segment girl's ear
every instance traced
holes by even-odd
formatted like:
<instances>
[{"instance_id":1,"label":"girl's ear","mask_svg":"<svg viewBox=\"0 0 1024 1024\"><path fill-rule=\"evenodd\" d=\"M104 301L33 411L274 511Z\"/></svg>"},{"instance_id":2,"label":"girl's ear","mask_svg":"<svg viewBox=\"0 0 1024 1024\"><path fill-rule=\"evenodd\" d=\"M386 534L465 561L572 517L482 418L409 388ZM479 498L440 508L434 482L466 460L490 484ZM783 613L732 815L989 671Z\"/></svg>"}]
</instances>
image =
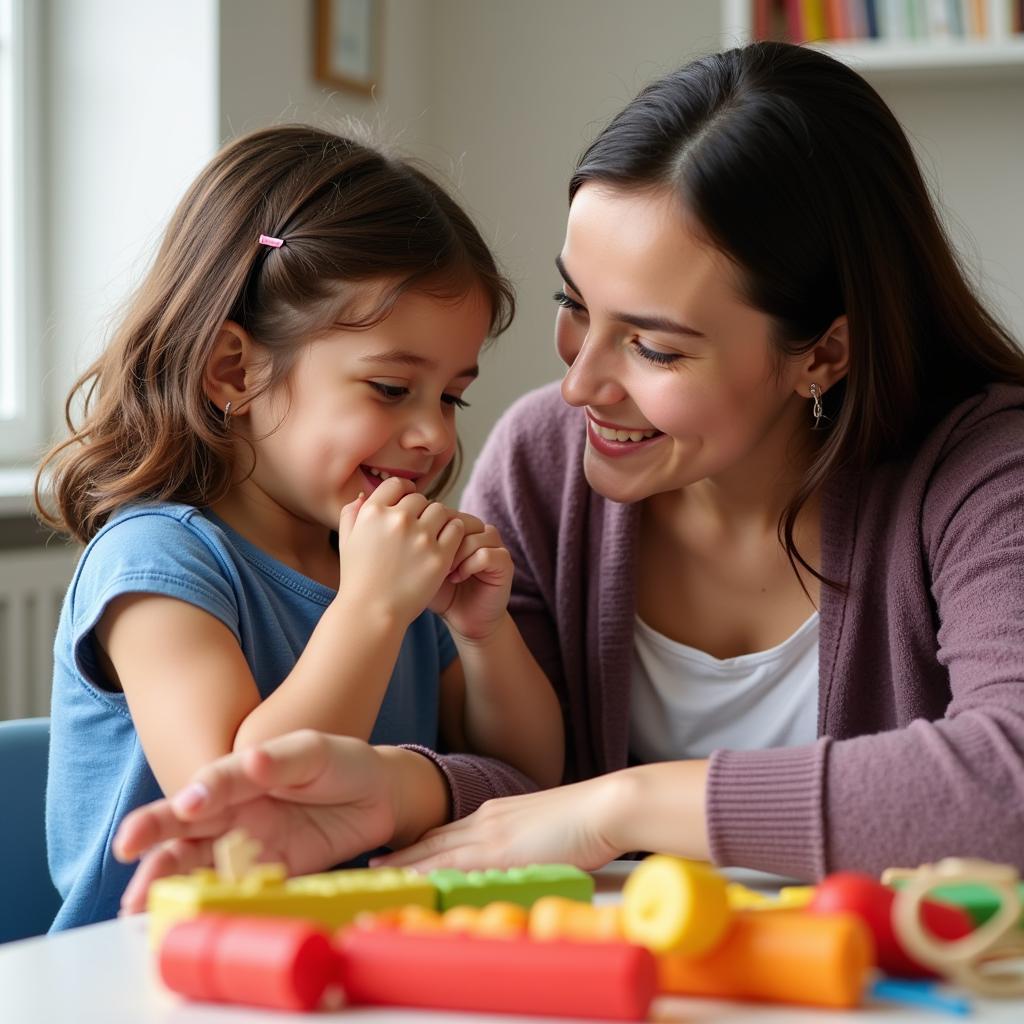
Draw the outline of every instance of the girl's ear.
<instances>
[{"instance_id":1,"label":"girl's ear","mask_svg":"<svg viewBox=\"0 0 1024 1024\"><path fill-rule=\"evenodd\" d=\"M232 417L243 414L252 397L256 366L255 343L246 330L233 321L225 321L216 338L207 363L204 375L204 384L207 396L218 409L224 410L230 401Z\"/></svg>"},{"instance_id":2,"label":"girl's ear","mask_svg":"<svg viewBox=\"0 0 1024 1024\"><path fill-rule=\"evenodd\" d=\"M801 397L806 398L810 393L810 384L817 384L822 394L847 375L849 367L849 337L847 316L844 314L836 318L816 345L802 357L803 366L796 380L796 390Z\"/></svg>"}]
</instances>

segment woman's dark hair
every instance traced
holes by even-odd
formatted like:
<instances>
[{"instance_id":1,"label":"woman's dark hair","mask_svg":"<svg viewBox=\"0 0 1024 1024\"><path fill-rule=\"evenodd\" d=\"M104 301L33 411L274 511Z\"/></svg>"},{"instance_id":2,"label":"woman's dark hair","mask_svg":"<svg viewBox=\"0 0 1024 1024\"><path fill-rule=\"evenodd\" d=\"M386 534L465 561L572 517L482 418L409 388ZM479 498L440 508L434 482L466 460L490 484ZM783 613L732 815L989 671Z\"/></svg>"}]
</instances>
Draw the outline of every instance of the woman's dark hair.
<instances>
[{"instance_id":1,"label":"woman's dark hair","mask_svg":"<svg viewBox=\"0 0 1024 1024\"><path fill-rule=\"evenodd\" d=\"M204 390L204 369L223 322L235 320L269 351L268 389L285 379L301 343L332 327L368 327L384 318L402 293L410 289L456 298L478 286L490 301L492 337L508 327L514 312L514 293L470 218L442 188L414 166L346 138L308 126L292 125L261 130L228 144L200 174L174 212L153 265L132 300L106 351L75 384L64 410L71 436L49 450L36 479L36 506L44 522L87 542L121 504L138 499L208 505L225 495L234 474L232 439ZM391 285L375 310L353 317L362 284L373 281ZM274 250L258 243L261 233L286 239L283 247ZM456 459L437 482L433 492L441 493L458 468ZM81 425L74 426L71 407L79 394L84 399ZM51 511L42 500L43 477L55 505Z\"/></svg>"},{"instance_id":2,"label":"woman's dark hair","mask_svg":"<svg viewBox=\"0 0 1024 1024\"><path fill-rule=\"evenodd\" d=\"M865 468L908 452L952 406L996 380L1024 383L1024 355L968 284L934 208L908 140L888 106L864 79L835 59L814 50L784 43L761 42L698 59L645 88L601 133L581 157L569 187L570 202L582 185L594 181L614 189L668 191L695 217L709 241L736 265L746 301L771 317L780 358L809 351L839 314L849 317L850 361L848 376L823 396L828 425L812 463L779 521L780 538L795 571L798 563L829 584L797 551L793 535L798 512L815 490L841 467Z\"/></svg>"}]
</instances>

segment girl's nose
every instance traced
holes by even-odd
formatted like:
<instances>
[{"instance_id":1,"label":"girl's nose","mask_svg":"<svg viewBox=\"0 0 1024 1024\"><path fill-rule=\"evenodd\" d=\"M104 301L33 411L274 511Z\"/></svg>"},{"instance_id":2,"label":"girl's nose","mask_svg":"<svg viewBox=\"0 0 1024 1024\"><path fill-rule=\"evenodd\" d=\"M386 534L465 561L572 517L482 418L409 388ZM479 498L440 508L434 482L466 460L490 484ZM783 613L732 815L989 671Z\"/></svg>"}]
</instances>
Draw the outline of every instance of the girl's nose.
<instances>
[{"instance_id":1,"label":"girl's nose","mask_svg":"<svg viewBox=\"0 0 1024 1024\"><path fill-rule=\"evenodd\" d=\"M614 405L626 396L618 371L618 361L595 345L589 335L579 350L572 358L562 382L561 389L564 400L570 405L578 407L588 405L600 407Z\"/></svg>"},{"instance_id":2,"label":"girl's nose","mask_svg":"<svg viewBox=\"0 0 1024 1024\"><path fill-rule=\"evenodd\" d=\"M454 425L439 409L433 413L419 410L402 434L404 447L421 449L432 455L441 454L454 444Z\"/></svg>"}]
</instances>

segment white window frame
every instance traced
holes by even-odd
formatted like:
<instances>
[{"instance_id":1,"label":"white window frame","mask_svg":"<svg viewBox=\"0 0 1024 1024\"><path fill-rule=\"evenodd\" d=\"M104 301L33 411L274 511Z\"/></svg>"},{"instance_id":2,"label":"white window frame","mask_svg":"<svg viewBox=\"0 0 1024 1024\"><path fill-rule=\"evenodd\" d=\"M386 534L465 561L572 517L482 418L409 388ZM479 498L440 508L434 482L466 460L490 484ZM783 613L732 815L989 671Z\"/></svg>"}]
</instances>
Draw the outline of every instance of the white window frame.
<instances>
[{"instance_id":1,"label":"white window frame","mask_svg":"<svg viewBox=\"0 0 1024 1024\"><path fill-rule=\"evenodd\" d=\"M43 377L44 332L41 313L43 302L42 247L44 236L42 209L44 166L41 156L44 105L42 99L41 4L34 0L0 0L0 465L34 462L42 445L47 418Z\"/></svg>"}]
</instances>

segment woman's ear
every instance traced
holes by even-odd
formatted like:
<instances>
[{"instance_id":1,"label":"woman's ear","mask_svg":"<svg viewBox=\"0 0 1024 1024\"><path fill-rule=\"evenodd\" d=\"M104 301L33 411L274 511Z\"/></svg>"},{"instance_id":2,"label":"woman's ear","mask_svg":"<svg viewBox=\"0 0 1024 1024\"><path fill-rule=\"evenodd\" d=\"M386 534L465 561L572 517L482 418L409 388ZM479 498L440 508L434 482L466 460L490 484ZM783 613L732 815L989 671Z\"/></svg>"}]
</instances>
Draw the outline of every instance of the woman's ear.
<instances>
[{"instance_id":1,"label":"woman's ear","mask_svg":"<svg viewBox=\"0 0 1024 1024\"><path fill-rule=\"evenodd\" d=\"M217 335L207 363L204 375L204 384L207 396L218 409L224 411L230 401L231 416L243 414L253 395L253 387L256 376L256 356L255 345L250 335L239 325L232 321L225 321Z\"/></svg>"},{"instance_id":2,"label":"woman's ear","mask_svg":"<svg viewBox=\"0 0 1024 1024\"><path fill-rule=\"evenodd\" d=\"M802 357L803 366L796 383L797 392L803 397L810 395L810 384L817 384L822 394L826 393L831 387L847 375L849 368L849 337L847 316L844 314L836 318L812 349Z\"/></svg>"}]
</instances>

